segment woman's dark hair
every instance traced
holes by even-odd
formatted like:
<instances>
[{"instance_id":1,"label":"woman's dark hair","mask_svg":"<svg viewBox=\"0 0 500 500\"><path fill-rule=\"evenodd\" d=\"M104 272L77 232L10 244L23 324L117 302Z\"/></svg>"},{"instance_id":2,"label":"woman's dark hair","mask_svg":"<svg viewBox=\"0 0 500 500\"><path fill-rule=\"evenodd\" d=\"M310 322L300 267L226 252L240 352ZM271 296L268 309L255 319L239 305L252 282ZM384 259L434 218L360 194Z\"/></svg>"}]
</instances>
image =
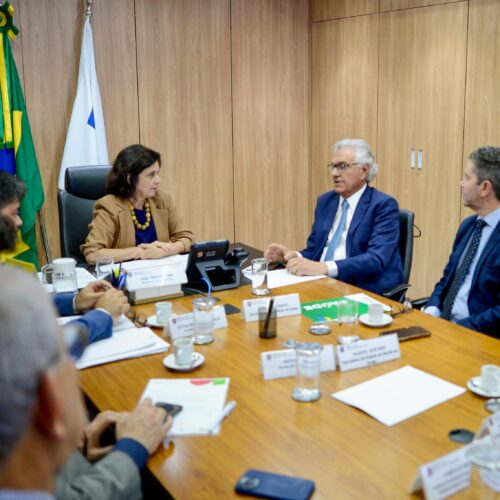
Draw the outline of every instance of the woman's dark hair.
<instances>
[{"instance_id":1,"label":"woman's dark hair","mask_svg":"<svg viewBox=\"0 0 500 500\"><path fill-rule=\"evenodd\" d=\"M107 179L107 193L111 194L124 198L129 198L134 194L139 174L144 170L157 162L161 168L161 158L159 153L139 144L126 147L118 153Z\"/></svg>"}]
</instances>

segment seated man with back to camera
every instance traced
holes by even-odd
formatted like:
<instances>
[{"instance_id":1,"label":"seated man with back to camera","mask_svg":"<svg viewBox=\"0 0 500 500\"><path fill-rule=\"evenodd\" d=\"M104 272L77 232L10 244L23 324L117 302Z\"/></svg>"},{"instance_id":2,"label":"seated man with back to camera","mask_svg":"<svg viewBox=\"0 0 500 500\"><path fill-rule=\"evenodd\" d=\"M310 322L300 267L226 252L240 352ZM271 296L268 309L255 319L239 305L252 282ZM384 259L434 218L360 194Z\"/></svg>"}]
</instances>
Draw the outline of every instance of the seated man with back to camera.
<instances>
[{"instance_id":1,"label":"seated man with back to camera","mask_svg":"<svg viewBox=\"0 0 500 500\"><path fill-rule=\"evenodd\" d=\"M285 263L289 272L298 275L327 275L376 293L382 293L400 285L404 282L401 259L398 248L399 232L399 209L395 199L369 186L369 182L375 178L378 168L368 144L362 140L344 139L334 145L333 156L328 168L331 173L333 182L333 190L320 196L317 202L312 229L305 249L300 252L293 251L280 244L273 243L265 250L264 257L273 262Z\"/></svg>"},{"instance_id":2,"label":"seated man with back to camera","mask_svg":"<svg viewBox=\"0 0 500 500\"><path fill-rule=\"evenodd\" d=\"M106 281L96 281L89 284L75 295L71 294L59 294L54 297L54 302L59 314L64 317L86 312L76 321L87 328L89 344L111 336L113 320L117 320L120 316L128 311L130 307L123 292L116 290ZM15 176L0 170L0 217L5 218L0 228L3 234L1 239L4 244L0 246L0 254L12 251L19 242L18 236L22 221L18 212L20 203L26 192L26 187L22 181Z\"/></svg>"},{"instance_id":3,"label":"seated man with back to camera","mask_svg":"<svg viewBox=\"0 0 500 500\"><path fill-rule=\"evenodd\" d=\"M135 499L141 497L140 472L150 454L155 452L172 423L162 408L154 407L148 398L129 413L105 412L84 429L83 402L78 387L76 372L67 351L73 352L73 337L64 335L56 320L49 298L36 278L29 274L8 266L0 266L0 283L9 283L9 287L0 287L0 499L5 500L36 498L40 499L59 498L66 500L79 499ZM99 447L99 435L112 423L116 424L116 444L108 449ZM88 439L88 450L94 457L105 455L98 463L92 464L77 450L84 432Z\"/></svg>"},{"instance_id":4,"label":"seated man with back to camera","mask_svg":"<svg viewBox=\"0 0 500 500\"><path fill-rule=\"evenodd\" d=\"M108 177L107 186L107 195L97 201L95 207L86 242L80 247L88 263L93 264L100 258L112 258L116 262L138 259L156 259L189 251L194 236L184 225L178 214L171 195L165 191L160 190L160 177L161 159L160 154L141 145L131 145L122 150L117 156Z\"/></svg>"},{"instance_id":5,"label":"seated man with back to camera","mask_svg":"<svg viewBox=\"0 0 500 500\"><path fill-rule=\"evenodd\" d=\"M465 327L500 338L500 147L483 147L471 152L460 184L464 206L471 208L476 214L465 219L459 227L449 260L444 270L443 276L437 284L424 310L426 313L449 320Z\"/></svg>"}]
</instances>

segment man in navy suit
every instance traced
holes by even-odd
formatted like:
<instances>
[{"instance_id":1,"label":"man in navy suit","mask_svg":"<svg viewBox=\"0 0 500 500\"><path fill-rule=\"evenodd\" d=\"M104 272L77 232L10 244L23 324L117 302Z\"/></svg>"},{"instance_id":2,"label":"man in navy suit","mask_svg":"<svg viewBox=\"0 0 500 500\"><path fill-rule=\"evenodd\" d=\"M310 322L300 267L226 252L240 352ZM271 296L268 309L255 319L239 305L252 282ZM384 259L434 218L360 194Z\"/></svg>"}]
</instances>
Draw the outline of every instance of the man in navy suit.
<instances>
[{"instance_id":1,"label":"man in navy suit","mask_svg":"<svg viewBox=\"0 0 500 500\"><path fill-rule=\"evenodd\" d=\"M425 312L451 321L474 330L500 338L500 147L482 147L471 153L460 184L464 205L474 210L476 214L464 220L458 231L449 261L444 270L443 276L436 286L425 308Z\"/></svg>"},{"instance_id":2,"label":"man in navy suit","mask_svg":"<svg viewBox=\"0 0 500 500\"><path fill-rule=\"evenodd\" d=\"M300 252L291 251L282 245L274 243L269 246L264 255L269 261L286 263L288 271L297 275L327 275L377 293L381 293L404 283L401 259L398 249L399 231L399 209L395 199L369 186L369 182L376 177L377 167L369 145L363 140L344 139L335 144L331 162L328 166L333 182L333 190L324 194L318 198L312 230L307 242L307 247Z\"/></svg>"}]
</instances>

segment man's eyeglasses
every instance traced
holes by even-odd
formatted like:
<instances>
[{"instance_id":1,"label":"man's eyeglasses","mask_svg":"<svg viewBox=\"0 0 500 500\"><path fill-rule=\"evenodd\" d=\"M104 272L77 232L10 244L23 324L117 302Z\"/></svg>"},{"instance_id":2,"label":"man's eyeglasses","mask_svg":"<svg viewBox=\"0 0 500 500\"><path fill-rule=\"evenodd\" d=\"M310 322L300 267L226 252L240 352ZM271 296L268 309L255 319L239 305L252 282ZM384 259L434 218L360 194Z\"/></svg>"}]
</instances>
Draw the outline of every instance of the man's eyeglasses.
<instances>
[{"instance_id":1,"label":"man's eyeglasses","mask_svg":"<svg viewBox=\"0 0 500 500\"><path fill-rule=\"evenodd\" d=\"M143 327L145 326L147 322L147 318L144 314L140 313L138 313L132 309L131 309L127 312L126 317L133 322L135 326L139 327Z\"/></svg>"},{"instance_id":2,"label":"man's eyeglasses","mask_svg":"<svg viewBox=\"0 0 500 500\"><path fill-rule=\"evenodd\" d=\"M391 307L391 312L389 313L393 318L402 314L404 314L412 311L413 307L410 301L406 299L399 309L392 306Z\"/></svg>"},{"instance_id":3,"label":"man's eyeglasses","mask_svg":"<svg viewBox=\"0 0 500 500\"><path fill-rule=\"evenodd\" d=\"M336 169L341 173L345 172L349 168L353 165L354 165L358 164L355 162L351 163L341 162L342 163L335 164L331 163L327 165L327 168L331 174Z\"/></svg>"}]
</instances>

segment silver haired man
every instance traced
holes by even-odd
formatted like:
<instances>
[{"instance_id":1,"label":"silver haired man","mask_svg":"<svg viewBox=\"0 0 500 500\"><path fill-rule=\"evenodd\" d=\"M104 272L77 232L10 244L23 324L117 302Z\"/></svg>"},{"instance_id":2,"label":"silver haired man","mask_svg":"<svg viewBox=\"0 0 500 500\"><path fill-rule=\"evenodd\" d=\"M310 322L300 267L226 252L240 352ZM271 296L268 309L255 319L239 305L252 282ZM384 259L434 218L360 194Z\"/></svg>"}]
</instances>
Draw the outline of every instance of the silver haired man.
<instances>
[{"instance_id":1,"label":"silver haired man","mask_svg":"<svg viewBox=\"0 0 500 500\"><path fill-rule=\"evenodd\" d=\"M398 249L399 231L399 209L395 199L369 186L369 182L375 178L378 168L368 143L359 139L344 139L334 144L332 161L327 167L332 177L333 189L318 198L311 233L308 239L306 248L299 252L293 251L280 244L272 243L266 250L264 256L271 261L286 264L289 272L298 275L327 275L377 293L381 293L402 284L404 280L401 259Z\"/></svg>"},{"instance_id":2,"label":"silver haired man","mask_svg":"<svg viewBox=\"0 0 500 500\"><path fill-rule=\"evenodd\" d=\"M73 346L68 341L78 338L66 337L58 325L50 298L36 278L22 271L6 266L0 266L0 324L0 499L52 499L57 476L63 468L63 480L58 486L59 498L140 498L140 469L145 463L149 454L156 450L171 424L163 409L153 407L150 400L145 400L128 414L102 419L86 433L95 455L100 455L99 435L111 422L116 423L117 444L101 461L94 465L85 460L76 450L84 432L84 411L76 373L68 353Z\"/></svg>"}]
</instances>

